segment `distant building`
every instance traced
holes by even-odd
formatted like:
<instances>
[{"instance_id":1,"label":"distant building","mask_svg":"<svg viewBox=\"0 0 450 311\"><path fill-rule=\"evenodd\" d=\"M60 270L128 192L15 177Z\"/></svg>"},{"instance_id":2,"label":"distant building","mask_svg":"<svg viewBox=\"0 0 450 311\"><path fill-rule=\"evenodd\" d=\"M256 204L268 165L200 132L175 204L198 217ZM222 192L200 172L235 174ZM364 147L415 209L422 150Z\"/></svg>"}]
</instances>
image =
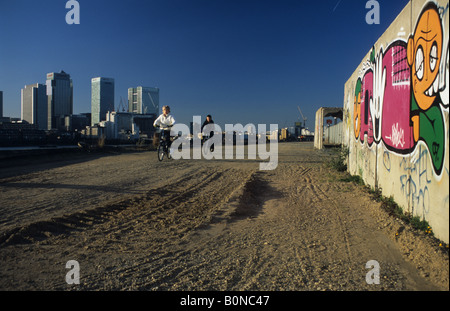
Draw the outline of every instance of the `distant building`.
<instances>
[{"instance_id":1,"label":"distant building","mask_svg":"<svg viewBox=\"0 0 450 311\"><path fill-rule=\"evenodd\" d=\"M64 130L65 124L65 116L73 115L73 83L69 75L63 71L59 73L48 73L46 82L48 101L48 129L55 129Z\"/></svg>"},{"instance_id":2,"label":"distant building","mask_svg":"<svg viewBox=\"0 0 450 311\"><path fill-rule=\"evenodd\" d=\"M94 126L88 126L82 133L87 136L93 137L97 135L103 135L108 140L114 140L127 141L139 139L141 137L150 137L154 132L153 123L156 117L154 114L138 114L127 112L108 111L106 115L106 120L100 122ZM99 131L97 134L92 134L96 131L95 128Z\"/></svg>"},{"instance_id":3,"label":"distant building","mask_svg":"<svg viewBox=\"0 0 450 311\"><path fill-rule=\"evenodd\" d=\"M48 127L48 104L46 90L46 86L42 84L36 83L37 84L26 85L21 91L21 119L27 121L28 123L37 125L37 128L41 130L46 130Z\"/></svg>"},{"instance_id":4,"label":"distant building","mask_svg":"<svg viewBox=\"0 0 450 311\"><path fill-rule=\"evenodd\" d=\"M106 120L112 123L114 123L115 129L115 133L123 132L128 133L132 132L133 130L133 122L134 124L133 117L134 116L132 113L122 112L109 112L108 111Z\"/></svg>"},{"instance_id":5,"label":"distant building","mask_svg":"<svg viewBox=\"0 0 450 311\"><path fill-rule=\"evenodd\" d=\"M113 141L128 142L137 140L140 136L140 131L138 125L134 123L134 114L132 113L124 112L108 111L106 115L106 121L101 121L97 124L93 126L88 126L80 132L83 137L88 138L94 138L94 139L102 137L109 141Z\"/></svg>"},{"instance_id":6,"label":"distant building","mask_svg":"<svg viewBox=\"0 0 450 311\"><path fill-rule=\"evenodd\" d=\"M110 78L99 77L91 79L91 112L92 114L91 119L91 127L98 123L106 120L106 115L108 111L114 111L114 79Z\"/></svg>"},{"instance_id":7,"label":"distant building","mask_svg":"<svg viewBox=\"0 0 450 311\"><path fill-rule=\"evenodd\" d=\"M20 121L10 118L9 122L0 122L0 146L13 146L34 145L45 144L46 140L46 134L44 130L39 130L36 124L29 124L27 121L21 120Z\"/></svg>"},{"instance_id":8,"label":"distant building","mask_svg":"<svg viewBox=\"0 0 450 311\"><path fill-rule=\"evenodd\" d=\"M128 136L135 134L135 129L136 125L133 122L133 113L107 112L107 121L102 125L106 127L106 139L117 139L126 140Z\"/></svg>"},{"instance_id":9,"label":"distant building","mask_svg":"<svg viewBox=\"0 0 450 311\"><path fill-rule=\"evenodd\" d=\"M3 93L4 92L0 91L0 118L4 117L3 116Z\"/></svg>"},{"instance_id":10,"label":"distant building","mask_svg":"<svg viewBox=\"0 0 450 311\"><path fill-rule=\"evenodd\" d=\"M76 114L68 116L65 117L65 127L66 131L73 131L80 132L91 124L91 114L89 113L84 113L82 114Z\"/></svg>"},{"instance_id":11,"label":"distant building","mask_svg":"<svg viewBox=\"0 0 450 311\"><path fill-rule=\"evenodd\" d=\"M157 115L159 111L159 88L151 87L144 87L140 86L136 88L128 88L128 112L139 114L152 114Z\"/></svg>"},{"instance_id":12,"label":"distant building","mask_svg":"<svg viewBox=\"0 0 450 311\"><path fill-rule=\"evenodd\" d=\"M153 124L156 119L156 114L134 114L133 118L133 122L137 125L139 129L139 133L143 135L147 135L149 138L155 132L155 128L154 128Z\"/></svg>"}]
</instances>

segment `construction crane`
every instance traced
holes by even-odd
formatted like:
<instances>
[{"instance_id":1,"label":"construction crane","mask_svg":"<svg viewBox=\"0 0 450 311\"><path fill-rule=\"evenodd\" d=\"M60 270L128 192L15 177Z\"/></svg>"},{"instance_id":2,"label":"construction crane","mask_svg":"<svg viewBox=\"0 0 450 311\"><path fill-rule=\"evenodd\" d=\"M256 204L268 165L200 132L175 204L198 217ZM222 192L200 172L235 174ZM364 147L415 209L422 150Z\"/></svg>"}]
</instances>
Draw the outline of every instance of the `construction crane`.
<instances>
[{"instance_id":1,"label":"construction crane","mask_svg":"<svg viewBox=\"0 0 450 311\"><path fill-rule=\"evenodd\" d=\"M307 118L305 118L299 106L297 106L298 110L299 111L301 116L303 120L303 126L305 129L306 131L306 124Z\"/></svg>"},{"instance_id":2,"label":"construction crane","mask_svg":"<svg viewBox=\"0 0 450 311\"><path fill-rule=\"evenodd\" d=\"M121 112L120 110L121 110L122 107L122 113L123 112L127 111L126 110L125 105L124 105L122 97L120 97L120 103L118 108L118 112Z\"/></svg>"},{"instance_id":3,"label":"construction crane","mask_svg":"<svg viewBox=\"0 0 450 311\"><path fill-rule=\"evenodd\" d=\"M155 104L155 103L149 91L147 94L148 95L153 106L156 112L156 114L158 114L159 106L160 105ZM144 112L147 113L147 111ZM146 108L147 110L147 107Z\"/></svg>"}]
</instances>

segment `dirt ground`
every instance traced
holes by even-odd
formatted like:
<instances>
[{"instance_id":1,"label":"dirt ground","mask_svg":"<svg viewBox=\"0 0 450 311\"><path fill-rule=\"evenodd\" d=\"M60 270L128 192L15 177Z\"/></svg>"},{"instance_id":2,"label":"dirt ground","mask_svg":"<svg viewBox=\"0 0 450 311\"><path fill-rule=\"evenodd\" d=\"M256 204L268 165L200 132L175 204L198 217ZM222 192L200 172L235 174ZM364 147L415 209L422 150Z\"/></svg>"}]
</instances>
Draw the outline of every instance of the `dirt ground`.
<instances>
[{"instance_id":1,"label":"dirt ground","mask_svg":"<svg viewBox=\"0 0 450 311\"><path fill-rule=\"evenodd\" d=\"M449 251L439 246L433 238L388 215L379 202L374 201L363 186L340 180L346 175L328 167L331 151L316 151L311 143L279 143L279 165L274 171L260 171L258 160L175 160L158 162L155 151L108 154L85 154L57 155L27 159L3 160L0 169L0 290L95 290L196 291L360 291L449 290ZM76 259L80 266L80 284L66 284L66 262ZM376 259L380 269L380 284L367 284L366 277L370 270L365 264Z\"/></svg>"}]
</instances>

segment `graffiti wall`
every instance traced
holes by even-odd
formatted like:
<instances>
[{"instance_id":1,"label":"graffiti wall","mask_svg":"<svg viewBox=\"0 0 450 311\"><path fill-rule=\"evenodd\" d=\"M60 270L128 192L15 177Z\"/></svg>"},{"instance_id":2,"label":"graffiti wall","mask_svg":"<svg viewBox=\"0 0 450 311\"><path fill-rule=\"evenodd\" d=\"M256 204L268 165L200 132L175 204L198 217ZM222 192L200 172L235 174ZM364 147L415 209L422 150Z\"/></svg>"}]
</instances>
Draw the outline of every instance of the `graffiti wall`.
<instances>
[{"instance_id":1,"label":"graffiti wall","mask_svg":"<svg viewBox=\"0 0 450 311\"><path fill-rule=\"evenodd\" d=\"M345 85L344 104L344 142L349 148L348 168L351 174L361 176L367 184L380 188L385 196L393 196L396 202L405 210L428 221L437 237L448 243L449 239L449 1L427 1L411 1L371 49Z\"/></svg>"}]
</instances>

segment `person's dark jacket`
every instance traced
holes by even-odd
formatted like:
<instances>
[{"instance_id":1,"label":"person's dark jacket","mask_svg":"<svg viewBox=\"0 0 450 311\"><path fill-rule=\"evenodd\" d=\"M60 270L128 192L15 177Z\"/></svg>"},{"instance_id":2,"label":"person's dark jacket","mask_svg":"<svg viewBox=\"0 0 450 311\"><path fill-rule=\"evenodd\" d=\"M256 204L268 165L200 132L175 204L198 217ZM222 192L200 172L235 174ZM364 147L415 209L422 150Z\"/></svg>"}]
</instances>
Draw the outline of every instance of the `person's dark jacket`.
<instances>
[{"instance_id":1,"label":"person's dark jacket","mask_svg":"<svg viewBox=\"0 0 450 311\"><path fill-rule=\"evenodd\" d=\"M214 124L214 122L211 118L211 121L205 120L203 124L202 125L201 130L203 133L203 129L206 125L210 124ZM209 136L211 137L215 134L214 133L212 130Z\"/></svg>"}]
</instances>

